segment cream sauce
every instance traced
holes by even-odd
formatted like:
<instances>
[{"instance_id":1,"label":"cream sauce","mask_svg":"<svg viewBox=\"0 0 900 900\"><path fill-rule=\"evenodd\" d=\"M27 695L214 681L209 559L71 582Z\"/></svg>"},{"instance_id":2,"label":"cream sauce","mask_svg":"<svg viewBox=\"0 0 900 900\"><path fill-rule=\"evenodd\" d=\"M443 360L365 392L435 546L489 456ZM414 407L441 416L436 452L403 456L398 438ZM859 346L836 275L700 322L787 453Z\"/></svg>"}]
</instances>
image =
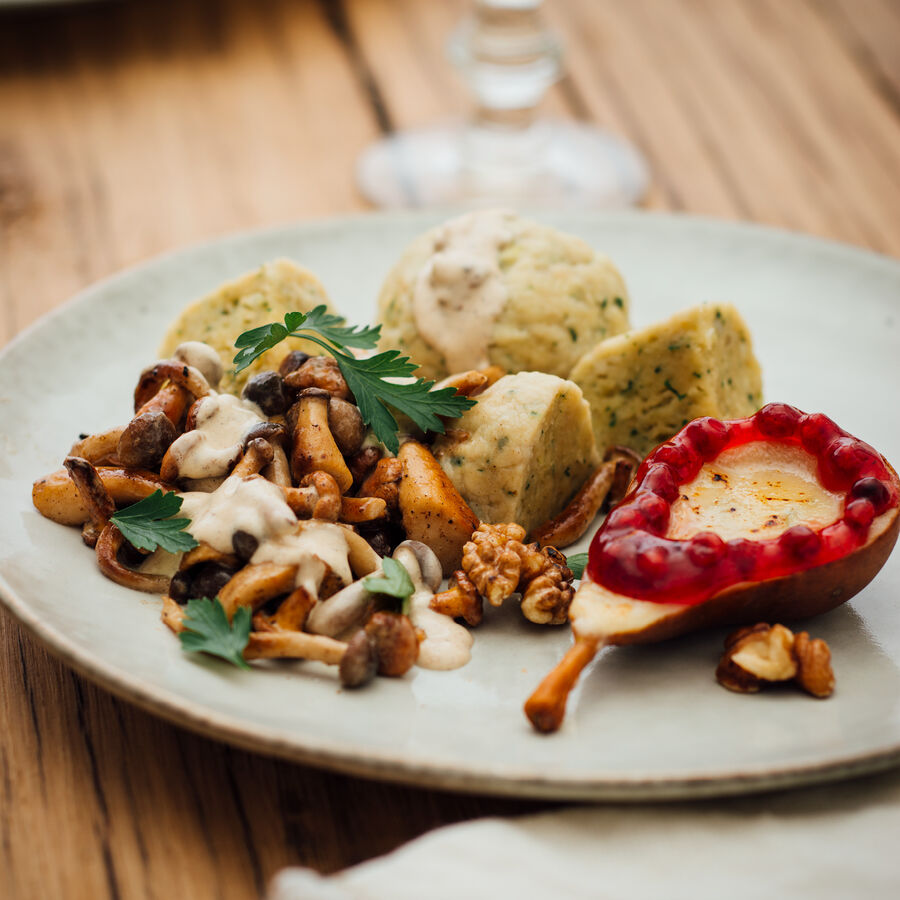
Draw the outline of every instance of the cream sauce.
<instances>
[{"instance_id":1,"label":"cream sauce","mask_svg":"<svg viewBox=\"0 0 900 900\"><path fill-rule=\"evenodd\" d=\"M182 494L183 502L180 512L192 521L187 530L198 541L204 542L224 553L233 553L232 537L236 531L244 531L254 536L260 545L297 527L297 518L285 501L283 491L276 485L257 475L246 477L231 476L213 493L189 492Z\"/></svg>"},{"instance_id":2,"label":"cream sauce","mask_svg":"<svg viewBox=\"0 0 900 900\"><path fill-rule=\"evenodd\" d=\"M432 610L429 605L434 594L428 586L424 584L419 563L411 549L399 547L393 557L405 567L414 585L414 592L409 601L409 618L414 627L421 630L426 636L419 644L417 665L431 670L449 670L461 667L469 662L474 639L469 630L455 622L451 617Z\"/></svg>"},{"instance_id":3,"label":"cream sauce","mask_svg":"<svg viewBox=\"0 0 900 900\"><path fill-rule=\"evenodd\" d=\"M316 596L326 574L329 569L346 585L353 581L348 559L349 550L343 529L331 523L319 522L307 522L302 529L283 533L273 539L261 544L250 560L251 564L269 562L284 565L298 565L296 586L305 588L312 596Z\"/></svg>"},{"instance_id":4,"label":"cream sauce","mask_svg":"<svg viewBox=\"0 0 900 900\"><path fill-rule=\"evenodd\" d=\"M445 224L436 234L432 255L421 271L413 287L412 310L418 330L426 341L443 355L450 373L487 367L490 326L504 308L508 294L499 265L499 251L512 241L514 214L501 210L486 210L463 215Z\"/></svg>"},{"instance_id":5,"label":"cream sauce","mask_svg":"<svg viewBox=\"0 0 900 900\"><path fill-rule=\"evenodd\" d=\"M424 668L435 670L447 670L459 668L467 664L471 657L471 650L474 640L470 631L456 622L450 617L432 610L429 606L430 601L434 595L427 587L421 587L410 597L409 617L414 627L421 629L425 634L425 639L420 643L417 664Z\"/></svg>"},{"instance_id":6,"label":"cream sauce","mask_svg":"<svg viewBox=\"0 0 900 900\"><path fill-rule=\"evenodd\" d=\"M220 358L215 350L207 344L197 341L188 341L178 345L173 354L173 358L194 368L202 374L212 389L217 389L225 370Z\"/></svg>"},{"instance_id":7,"label":"cream sauce","mask_svg":"<svg viewBox=\"0 0 900 900\"><path fill-rule=\"evenodd\" d=\"M214 393L198 401L195 429L186 432L175 440L169 450L177 465L180 478L205 479L227 474L240 457L244 435L257 424L267 421L257 405L231 395Z\"/></svg>"}]
</instances>

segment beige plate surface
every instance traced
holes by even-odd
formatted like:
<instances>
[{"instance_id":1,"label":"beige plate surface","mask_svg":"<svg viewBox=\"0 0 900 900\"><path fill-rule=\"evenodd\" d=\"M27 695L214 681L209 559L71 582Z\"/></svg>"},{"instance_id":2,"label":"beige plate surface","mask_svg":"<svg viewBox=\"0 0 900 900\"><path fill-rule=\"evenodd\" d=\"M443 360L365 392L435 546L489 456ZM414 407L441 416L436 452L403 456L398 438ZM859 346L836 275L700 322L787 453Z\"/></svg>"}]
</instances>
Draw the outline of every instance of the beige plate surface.
<instances>
[{"instance_id":1,"label":"beige plate surface","mask_svg":"<svg viewBox=\"0 0 900 900\"><path fill-rule=\"evenodd\" d=\"M607 650L573 696L564 730L549 739L532 733L521 711L523 701L568 645L566 630L543 630L525 623L514 608L502 610L477 631L473 661L451 673L419 671L399 681L382 679L365 691L342 693L331 673L314 665L286 664L246 673L186 656L159 620L158 601L118 587L101 576L77 532L41 519L30 504L31 480L56 468L78 432L98 430L125 420L138 370L151 359L166 324L183 305L224 280L275 256L291 256L319 274L340 309L356 322L370 319L378 286L406 242L437 218L371 217L293 226L233 237L173 254L96 285L19 337L0 354L0 407L3 423L0 462L0 596L14 615L64 661L117 694L189 728L264 752L362 775L470 791L564 798L654 799L748 792L846 777L900 763L900 553L895 554L875 581L850 604L810 624L833 648L838 686L835 697L822 703L785 690L751 697L729 694L712 680L723 632L691 636L664 645ZM610 215L542 215L541 219L582 236L616 260L631 288L635 324L645 324L702 299L735 302L750 323L766 379L766 396L827 414L899 463L900 423L894 411L900 349L900 264L865 252L781 232L696 219L631 213Z\"/></svg>"}]
</instances>

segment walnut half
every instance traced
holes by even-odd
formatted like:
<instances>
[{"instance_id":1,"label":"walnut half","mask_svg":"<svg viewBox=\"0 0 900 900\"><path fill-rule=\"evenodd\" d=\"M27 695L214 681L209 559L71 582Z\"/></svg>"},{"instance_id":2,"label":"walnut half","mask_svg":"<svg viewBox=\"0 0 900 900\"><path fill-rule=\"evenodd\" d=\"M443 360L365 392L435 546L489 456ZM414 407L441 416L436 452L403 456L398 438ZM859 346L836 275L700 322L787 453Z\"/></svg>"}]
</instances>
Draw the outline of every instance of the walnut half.
<instances>
[{"instance_id":1,"label":"walnut half","mask_svg":"<svg viewBox=\"0 0 900 900\"><path fill-rule=\"evenodd\" d=\"M482 524L465 545L462 558L462 570L477 590L492 606L498 606L515 592L522 595L521 610L527 619L538 624L564 624L567 620L569 607L574 595L572 571L565 565L565 557L552 547L541 548L538 543L524 544L525 530L517 524L508 523L492 525Z\"/></svg>"},{"instance_id":2,"label":"walnut half","mask_svg":"<svg viewBox=\"0 0 900 900\"><path fill-rule=\"evenodd\" d=\"M759 623L732 633L725 641L725 651L716 670L717 681L729 690L746 693L758 692L764 685L777 682L794 681L803 689L815 697L824 698L831 695L835 683L829 647L822 639L810 639L808 632L794 633L781 624Z\"/></svg>"}]
</instances>

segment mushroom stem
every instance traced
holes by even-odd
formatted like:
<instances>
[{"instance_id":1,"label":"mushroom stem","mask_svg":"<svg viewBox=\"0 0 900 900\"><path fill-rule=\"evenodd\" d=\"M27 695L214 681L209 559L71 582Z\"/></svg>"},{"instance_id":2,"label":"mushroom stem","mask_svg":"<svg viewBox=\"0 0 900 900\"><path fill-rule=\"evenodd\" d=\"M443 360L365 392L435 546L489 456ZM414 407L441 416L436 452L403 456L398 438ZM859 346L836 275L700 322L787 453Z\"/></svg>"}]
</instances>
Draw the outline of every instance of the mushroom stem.
<instances>
[{"instance_id":1,"label":"mushroom stem","mask_svg":"<svg viewBox=\"0 0 900 900\"><path fill-rule=\"evenodd\" d=\"M197 399L207 396L210 391L208 382L198 370L176 359L169 359L159 361L142 372L134 393L134 408L136 413L140 412L145 405L160 393L160 389L168 382L183 389Z\"/></svg>"},{"instance_id":2,"label":"mushroom stem","mask_svg":"<svg viewBox=\"0 0 900 900\"><path fill-rule=\"evenodd\" d=\"M169 382L160 388L155 395L146 401L137 411L137 415L156 409L162 411L173 425L177 427L181 421L188 406L193 401L193 395L184 387L179 384Z\"/></svg>"},{"instance_id":3,"label":"mushroom stem","mask_svg":"<svg viewBox=\"0 0 900 900\"><path fill-rule=\"evenodd\" d=\"M247 477L257 474L274 459L274 451L272 445L262 438L255 438L249 442L241 459L234 467L231 473L232 476Z\"/></svg>"},{"instance_id":4,"label":"mushroom stem","mask_svg":"<svg viewBox=\"0 0 900 900\"><path fill-rule=\"evenodd\" d=\"M292 487L292 480L289 461L285 452L281 445L275 442L271 442L273 453L273 457L272 462L261 472L267 479L282 487Z\"/></svg>"},{"instance_id":5,"label":"mushroom stem","mask_svg":"<svg viewBox=\"0 0 900 900\"><path fill-rule=\"evenodd\" d=\"M334 522L339 519L342 506L340 489L334 478L325 471L314 471L303 477L299 487L282 487L286 502L298 518L303 519L311 518Z\"/></svg>"},{"instance_id":6,"label":"mushroom stem","mask_svg":"<svg viewBox=\"0 0 900 900\"><path fill-rule=\"evenodd\" d=\"M558 515L539 526L530 537L544 546L549 545L559 549L570 545L583 535L599 511L612 486L616 471L616 462L610 461L602 464L592 473L575 496Z\"/></svg>"},{"instance_id":7,"label":"mushroom stem","mask_svg":"<svg viewBox=\"0 0 900 900\"><path fill-rule=\"evenodd\" d=\"M35 481L32 493L32 499L35 506L42 515L60 524L71 525L82 524L90 518L89 504L84 500L75 482L66 469L61 469ZM150 472L132 471L116 467L98 467L94 470L115 504L122 505L134 503L159 490L166 492L174 490L173 486Z\"/></svg>"},{"instance_id":8,"label":"mushroom stem","mask_svg":"<svg viewBox=\"0 0 900 900\"><path fill-rule=\"evenodd\" d=\"M396 513L399 503L399 486L403 472L403 465L399 459L387 457L378 461L374 469L366 478L360 487L359 497L368 497L382 499L391 511Z\"/></svg>"},{"instance_id":9,"label":"mushroom stem","mask_svg":"<svg viewBox=\"0 0 900 900\"><path fill-rule=\"evenodd\" d=\"M233 618L234 614L239 606L246 606L255 610L271 599L281 594L288 594L293 590L297 567L292 565L279 565L272 562L246 566L234 575L220 592L219 599L229 621Z\"/></svg>"},{"instance_id":10,"label":"mushroom stem","mask_svg":"<svg viewBox=\"0 0 900 900\"><path fill-rule=\"evenodd\" d=\"M349 526L344 525L343 529L348 548L348 560L352 571L357 578L373 573L380 568L381 558L373 549L369 543Z\"/></svg>"},{"instance_id":11,"label":"mushroom stem","mask_svg":"<svg viewBox=\"0 0 900 900\"><path fill-rule=\"evenodd\" d=\"M185 617L184 609L174 600L168 595L163 595L163 609L161 615L161 620L173 633L178 634L184 630L184 626L183 621Z\"/></svg>"},{"instance_id":12,"label":"mushroom stem","mask_svg":"<svg viewBox=\"0 0 900 900\"><path fill-rule=\"evenodd\" d=\"M83 458L95 465L113 464L118 460L117 451L120 438L124 430L124 426L118 426L98 433L87 435L72 446L69 452L70 456Z\"/></svg>"},{"instance_id":13,"label":"mushroom stem","mask_svg":"<svg viewBox=\"0 0 900 900\"><path fill-rule=\"evenodd\" d=\"M88 546L95 547L100 533L116 510L115 505L100 477L96 468L88 461L82 458L69 456L65 459L64 464L70 475L80 496L87 508L88 518L83 530L83 540Z\"/></svg>"},{"instance_id":14,"label":"mushroom stem","mask_svg":"<svg viewBox=\"0 0 900 900\"><path fill-rule=\"evenodd\" d=\"M272 631L270 632L251 632L248 643L244 651L244 658L248 660L268 658L292 658L323 662L329 665L339 665L347 647L347 643L325 636L296 631Z\"/></svg>"},{"instance_id":15,"label":"mushroom stem","mask_svg":"<svg viewBox=\"0 0 900 900\"><path fill-rule=\"evenodd\" d=\"M308 615L305 625L309 632L335 637L358 627L366 620L374 607L372 595L365 587L362 581L358 580L345 587L325 600L316 604Z\"/></svg>"},{"instance_id":16,"label":"mushroom stem","mask_svg":"<svg viewBox=\"0 0 900 900\"><path fill-rule=\"evenodd\" d=\"M561 725L564 717L568 695L574 687L582 671L595 657L602 645L601 639L576 637L574 643L554 669L547 675L525 703L524 711L535 729L543 733L555 732Z\"/></svg>"},{"instance_id":17,"label":"mushroom stem","mask_svg":"<svg viewBox=\"0 0 900 900\"><path fill-rule=\"evenodd\" d=\"M354 524L374 521L387 516L387 505L383 499L372 497L342 497L340 519L344 522Z\"/></svg>"},{"instance_id":18,"label":"mushroom stem","mask_svg":"<svg viewBox=\"0 0 900 900\"><path fill-rule=\"evenodd\" d=\"M294 476L298 481L305 475L317 471L324 471L334 478L343 493L352 486L353 478L331 433L328 418L329 394L317 388L307 388L301 392L293 435L293 445L291 463Z\"/></svg>"},{"instance_id":19,"label":"mushroom stem","mask_svg":"<svg viewBox=\"0 0 900 900\"><path fill-rule=\"evenodd\" d=\"M151 593L167 593L170 581L167 576L147 574L135 571L121 564L118 559L118 552L125 540L118 528L109 522L102 530L96 544L96 552L99 567L104 575L122 586Z\"/></svg>"},{"instance_id":20,"label":"mushroom stem","mask_svg":"<svg viewBox=\"0 0 900 900\"><path fill-rule=\"evenodd\" d=\"M302 630L310 611L317 602L316 598L306 588L301 586L295 589L279 606L272 618L272 624L283 630L292 631L298 631Z\"/></svg>"}]
</instances>

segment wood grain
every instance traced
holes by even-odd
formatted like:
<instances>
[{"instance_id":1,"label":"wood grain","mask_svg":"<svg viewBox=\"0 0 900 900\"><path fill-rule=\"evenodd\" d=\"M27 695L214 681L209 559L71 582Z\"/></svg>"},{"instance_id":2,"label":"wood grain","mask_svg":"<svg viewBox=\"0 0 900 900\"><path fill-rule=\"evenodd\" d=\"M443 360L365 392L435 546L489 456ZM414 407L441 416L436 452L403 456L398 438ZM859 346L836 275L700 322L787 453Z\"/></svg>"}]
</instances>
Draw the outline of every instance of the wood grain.
<instances>
[{"instance_id":1,"label":"wood grain","mask_svg":"<svg viewBox=\"0 0 900 900\"><path fill-rule=\"evenodd\" d=\"M468 98L442 54L446 34L467 6L464 0L220 0L134 0L0 16L0 344L80 288L124 266L182 244L257 225L364 209L351 175L356 154L381 132L465 113ZM636 142L654 171L647 206L765 222L900 254L900 54L900 5L885 0L550 0L545 14L566 42L569 74L548 96L546 111L596 121ZM200 738L118 701L58 664L3 613L0 623L0 895L14 897L253 897L279 867L297 862L328 872L387 851L437 825L479 815L518 813L539 805L413 789L339 776L264 758Z\"/></svg>"}]
</instances>

